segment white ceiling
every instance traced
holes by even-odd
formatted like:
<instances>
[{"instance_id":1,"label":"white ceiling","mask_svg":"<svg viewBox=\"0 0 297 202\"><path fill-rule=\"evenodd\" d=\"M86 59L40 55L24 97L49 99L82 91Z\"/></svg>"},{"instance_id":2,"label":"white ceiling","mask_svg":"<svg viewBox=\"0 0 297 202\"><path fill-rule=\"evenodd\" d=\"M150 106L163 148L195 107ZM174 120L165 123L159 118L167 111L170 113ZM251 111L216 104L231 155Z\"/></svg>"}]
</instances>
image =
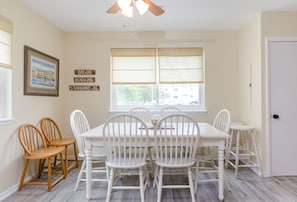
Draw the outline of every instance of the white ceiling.
<instances>
[{"instance_id":1,"label":"white ceiling","mask_svg":"<svg viewBox=\"0 0 297 202\"><path fill-rule=\"evenodd\" d=\"M246 22L256 14L263 11L287 11L297 10L297 0L151 0L156 4L162 7L165 11L164 15L156 16L149 12L141 16L135 10L133 19L125 17L119 12L115 14L107 14L106 10L115 3L116 0L20 0L26 5L34 10L53 24L65 31L186 31L209 30L237 30Z\"/></svg>"}]
</instances>

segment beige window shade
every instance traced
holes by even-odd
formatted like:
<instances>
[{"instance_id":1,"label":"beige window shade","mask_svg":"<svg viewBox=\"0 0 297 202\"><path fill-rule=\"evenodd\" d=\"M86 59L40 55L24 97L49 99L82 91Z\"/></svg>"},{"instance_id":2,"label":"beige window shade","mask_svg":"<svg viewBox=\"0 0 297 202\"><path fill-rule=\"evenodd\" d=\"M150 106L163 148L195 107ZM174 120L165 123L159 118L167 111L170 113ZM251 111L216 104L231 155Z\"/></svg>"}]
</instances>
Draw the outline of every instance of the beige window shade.
<instances>
[{"instance_id":1,"label":"beige window shade","mask_svg":"<svg viewBox=\"0 0 297 202\"><path fill-rule=\"evenodd\" d=\"M11 61L11 42L12 26L12 22L6 18L0 15L0 67L12 68Z\"/></svg>"},{"instance_id":2,"label":"beige window shade","mask_svg":"<svg viewBox=\"0 0 297 202\"><path fill-rule=\"evenodd\" d=\"M111 49L112 61L112 84L156 84L156 49Z\"/></svg>"},{"instance_id":3,"label":"beige window shade","mask_svg":"<svg viewBox=\"0 0 297 202\"><path fill-rule=\"evenodd\" d=\"M203 57L203 48L178 48L174 49L170 48L166 48L164 49L158 49L159 61L159 81L161 84L172 83L204 83Z\"/></svg>"}]
</instances>

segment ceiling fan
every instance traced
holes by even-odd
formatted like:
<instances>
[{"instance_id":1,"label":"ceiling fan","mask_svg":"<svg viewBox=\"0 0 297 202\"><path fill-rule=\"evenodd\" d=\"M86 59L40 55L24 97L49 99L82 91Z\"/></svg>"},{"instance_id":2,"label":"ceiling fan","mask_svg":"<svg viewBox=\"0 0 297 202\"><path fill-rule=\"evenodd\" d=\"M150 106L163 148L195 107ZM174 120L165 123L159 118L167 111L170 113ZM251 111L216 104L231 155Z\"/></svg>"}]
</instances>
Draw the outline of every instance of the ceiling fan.
<instances>
[{"instance_id":1,"label":"ceiling fan","mask_svg":"<svg viewBox=\"0 0 297 202\"><path fill-rule=\"evenodd\" d=\"M132 17L133 15L133 9L134 5L136 6L138 10L141 15L145 13L148 10L155 15L158 16L164 13L165 11L160 7L155 4L150 0L117 0L117 2L110 7L106 12L112 14L116 13L120 10L122 10L122 14L128 17Z\"/></svg>"}]
</instances>

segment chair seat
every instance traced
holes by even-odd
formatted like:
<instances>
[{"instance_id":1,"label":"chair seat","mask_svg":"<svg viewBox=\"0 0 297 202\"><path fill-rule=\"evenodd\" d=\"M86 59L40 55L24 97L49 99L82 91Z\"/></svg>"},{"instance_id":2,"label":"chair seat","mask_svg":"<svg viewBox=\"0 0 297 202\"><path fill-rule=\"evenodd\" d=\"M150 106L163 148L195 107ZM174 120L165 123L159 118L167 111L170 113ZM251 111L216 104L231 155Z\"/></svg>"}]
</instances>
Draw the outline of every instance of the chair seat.
<instances>
[{"instance_id":1,"label":"chair seat","mask_svg":"<svg viewBox=\"0 0 297 202\"><path fill-rule=\"evenodd\" d=\"M106 164L108 167L119 168L124 168L122 169L128 168L130 169L142 167L146 165L146 162L140 161L134 162L130 164L126 163L128 162L115 163L107 161Z\"/></svg>"},{"instance_id":2,"label":"chair seat","mask_svg":"<svg viewBox=\"0 0 297 202\"><path fill-rule=\"evenodd\" d=\"M63 152L64 148L65 147L49 147L51 148L46 148L35 150L32 152L31 151L31 155L25 155L25 158L28 159L44 159L55 156L60 153Z\"/></svg>"},{"instance_id":3,"label":"chair seat","mask_svg":"<svg viewBox=\"0 0 297 202\"><path fill-rule=\"evenodd\" d=\"M184 161L181 159L177 164L173 162L167 162L155 161L155 163L159 166L170 168L182 168L190 166L192 166L197 162L193 161L192 162Z\"/></svg>"},{"instance_id":4,"label":"chair seat","mask_svg":"<svg viewBox=\"0 0 297 202\"><path fill-rule=\"evenodd\" d=\"M51 141L50 144L52 146L64 146L74 144L76 140L74 139L76 138L62 138L64 139L55 140Z\"/></svg>"}]
</instances>

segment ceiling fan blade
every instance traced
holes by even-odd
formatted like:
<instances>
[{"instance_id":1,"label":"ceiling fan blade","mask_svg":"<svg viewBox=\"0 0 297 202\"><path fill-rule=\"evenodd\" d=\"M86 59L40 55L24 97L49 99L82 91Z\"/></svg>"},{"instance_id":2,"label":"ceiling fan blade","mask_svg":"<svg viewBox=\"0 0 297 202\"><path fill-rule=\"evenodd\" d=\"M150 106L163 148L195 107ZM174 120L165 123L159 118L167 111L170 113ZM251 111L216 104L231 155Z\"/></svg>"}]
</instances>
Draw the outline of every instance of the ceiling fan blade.
<instances>
[{"instance_id":1,"label":"ceiling fan blade","mask_svg":"<svg viewBox=\"0 0 297 202\"><path fill-rule=\"evenodd\" d=\"M149 11L153 13L154 15L158 16L164 13L165 11L160 7L155 4L150 0L144 0L145 3L149 4Z\"/></svg>"},{"instance_id":2,"label":"ceiling fan blade","mask_svg":"<svg viewBox=\"0 0 297 202\"><path fill-rule=\"evenodd\" d=\"M106 12L109 13L113 14L111 13L117 13L120 9L120 8L117 2L109 8Z\"/></svg>"}]
</instances>

